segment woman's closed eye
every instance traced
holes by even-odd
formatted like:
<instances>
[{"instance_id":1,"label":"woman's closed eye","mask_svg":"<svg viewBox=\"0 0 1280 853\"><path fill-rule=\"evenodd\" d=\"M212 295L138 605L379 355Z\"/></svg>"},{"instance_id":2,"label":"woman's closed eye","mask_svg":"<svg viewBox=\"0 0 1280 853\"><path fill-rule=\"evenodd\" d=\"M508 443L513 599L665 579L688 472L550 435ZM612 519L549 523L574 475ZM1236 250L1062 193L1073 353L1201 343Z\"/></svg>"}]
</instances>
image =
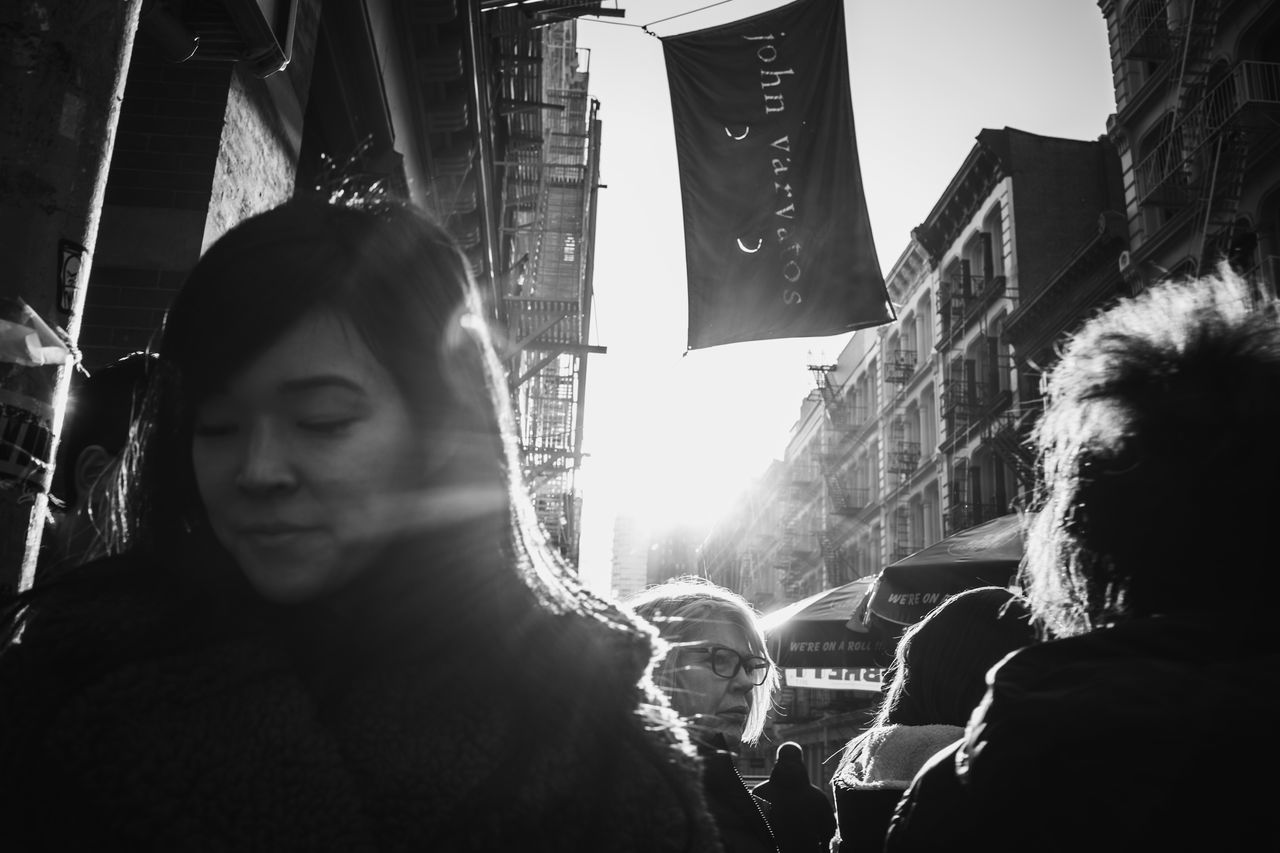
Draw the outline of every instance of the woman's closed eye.
<instances>
[{"instance_id":1,"label":"woman's closed eye","mask_svg":"<svg viewBox=\"0 0 1280 853\"><path fill-rule=\"evenodd\" d=\"M370 415L370 405L365 394L357 388L350 387L349 383L322 380L309 381L287 391L283 404L283 411L302 432L320 437L342 437Z\"/></svg>"},{"instance_id":2,"label":"woman's closed eye","mask_svg":"<svg viewBox=\"0 0 1280 853\"><path fill-rule=\"evenodd\" d=\"M194 436L206 439L228 437L235 434L237 427L236 423L229 421L197 421L193 428Z\"/></svg>"},{"instance_id":3,"label":"woman's closed eye","mask_svg":"<svg viewBox=\"0 0 1280 853\"><path fill-rule=\"evenodd\" d=\"M365 402L348 394L322 391L303 396L287 408L290 417L297 428L306 433L324 437L341 437L369 416L369 407Z\"/></svg>"},{"instance_id":4,"label":"woman's closed eye","mask_svg":"<svg viewBox=\"0 0 1280 853\"><path fill-rule=\"evenodd\" d=\"M339 435L345 433L360 420L361 416L353 414L334 414L302 417L296 421L298 427L308 432L323 435Z\"/></svg>"}]
</instances>

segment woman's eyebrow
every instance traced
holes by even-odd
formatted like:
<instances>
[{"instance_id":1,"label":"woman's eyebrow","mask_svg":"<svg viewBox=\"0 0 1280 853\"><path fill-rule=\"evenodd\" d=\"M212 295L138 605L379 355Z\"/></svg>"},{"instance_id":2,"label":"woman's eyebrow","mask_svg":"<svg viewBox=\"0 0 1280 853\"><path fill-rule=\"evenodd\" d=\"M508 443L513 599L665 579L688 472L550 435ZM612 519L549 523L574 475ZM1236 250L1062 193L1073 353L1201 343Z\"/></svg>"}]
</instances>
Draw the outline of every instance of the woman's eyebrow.
<instances>
[{"instance_id":1,"label":"woman's eyebrow","mask_svg":"<svg viewBox=\"0 0 1280 853\"><path fill-rule=\"evenodd\" d=\"M323 388L338 387L359 394L367 396L366 388L348 377L338 374L321 374L299 378L284 380L279 387L283 393L297 394Z\"/></svg>"}]
</instances>

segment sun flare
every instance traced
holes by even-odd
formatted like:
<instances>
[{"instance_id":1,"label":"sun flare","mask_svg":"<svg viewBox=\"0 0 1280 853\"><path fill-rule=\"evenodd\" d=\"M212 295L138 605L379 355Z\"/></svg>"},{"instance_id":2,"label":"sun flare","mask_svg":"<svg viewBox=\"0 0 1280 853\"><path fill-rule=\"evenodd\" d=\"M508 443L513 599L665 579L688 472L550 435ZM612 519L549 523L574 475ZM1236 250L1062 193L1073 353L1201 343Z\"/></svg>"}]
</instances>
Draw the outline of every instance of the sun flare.
<instances>
[{"instance_id":1,"label":"sun flare","mask_svg":"<svg viewBox=\"0 0 1280 853\"><path fill-rule=\"evenodd\" d=\"M657 534L677 528L689 528L706 531L733 509L736 500L750 481L764 466L760 447L745 443L717 442L695 447L685 444L657 449L649 455L629 454L584 465L583 499L610 506L615 513L628 516Z\"/></svg>"}]
</instances>

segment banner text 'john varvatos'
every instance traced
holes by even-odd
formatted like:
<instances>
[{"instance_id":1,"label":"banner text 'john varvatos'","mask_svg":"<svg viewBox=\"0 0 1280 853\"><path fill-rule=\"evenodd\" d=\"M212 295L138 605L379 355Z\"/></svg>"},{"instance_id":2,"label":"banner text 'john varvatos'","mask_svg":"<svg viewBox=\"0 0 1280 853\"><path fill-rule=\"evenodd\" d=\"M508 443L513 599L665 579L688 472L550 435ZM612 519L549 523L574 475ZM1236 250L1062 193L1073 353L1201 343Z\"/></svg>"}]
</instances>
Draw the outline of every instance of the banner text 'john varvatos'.
<instances>
[{"instance_id":1,"label":"banner text 'john varvatos'","mask_svg":"<svg viewBox=\"0 0 1280 853\"><path fill-rule=\"evenodd\" d=\"M885 323L893 319L870 228L856 148L842 0L803 0L723 26L662 38L675 127L684 219L689 310L689 350L750 340L831 335Z\"/></svg>"}]
</instances>

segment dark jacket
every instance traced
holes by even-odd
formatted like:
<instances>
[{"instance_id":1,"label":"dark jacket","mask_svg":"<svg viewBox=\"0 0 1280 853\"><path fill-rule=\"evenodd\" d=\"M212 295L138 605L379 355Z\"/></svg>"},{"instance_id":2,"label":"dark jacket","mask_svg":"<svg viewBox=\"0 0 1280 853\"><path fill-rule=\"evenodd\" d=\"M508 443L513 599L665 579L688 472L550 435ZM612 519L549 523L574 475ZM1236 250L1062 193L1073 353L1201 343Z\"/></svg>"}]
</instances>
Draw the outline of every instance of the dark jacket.
<instances>
[{"instance_id":1,"label":"dark jacket","mask_svg":"<svg viewBox=\"0 0 1280 853\"><path fill-rule=\"evenodd\" d=\"M698 751L703 761L703 786L707 803L718 829L725 853L778 853L778 846L764 813L770 805L754 795L746 787L722 736L716 735L710 743L699 744Z\"/></svg>"},{"instance_id":2,"label":"dark jacket","mask_svg":"<svg viewBox=\"0 0 1280 853\"><path fill-rule=\"evenodd\" d=\"M1203 618L1152 618L1019 650L989 674L990 688L959 744L935 756L916 778L894 815L885 849L891 853L953 849L1111 852L1280 849L1280 825L1274 819L1275 785L1258 781L1280 762L1280 742L1264 733L1280 715L1280 642L1272 625L1240 625ZM1206 596L1227 594L1225 587L1206 586Z\"/></svg>"},{"instance_id":3,"label":"dark jacket","mask_svg":"<svg viewBox=\"0 0 1280 853\"><path fill-rule=\"evenodd\" d=\"M126 558L84 567L74 581L48 588L27 610L19 639L0 646L0 847L9 850L634 850L720 850L701 792L696 757L674 728L648 727L666 717L641 715L647 695L628 685L635 664L606 624L575 615L530 619L529 653L516 667L482 666L442 649L431 626L394 628L338 606L279 610L242 601L203 600L151 564ZM575 666L583 647L608 648L616 642L614 667ZM454 648L482 649L477 631L503 627L474 625L472 635L453 634Z\"/></svg>"},{"instance_id":4,"label":"dark jacket","mask_svg":"<svg viewBox=\"0 0 1280 853\"><path fill-rule=\"evenodd\" d=\"M943 724L914 725L889 724L870 728L846 745L846 759L842 761L832 781L840 843L838 853L881 853L888 828L897 804L919 770L938 751L955 742L965 733L962 727Z\"/></svg>"},{"instance_id":5,"label":"dark jacket","mask_svg":"<svg viewBox=\"0 0 1280 853\"><path fill-rule=\"evenodd\" d=\"M850 788L833 786L839 834L838 853L881 853L884 847L885 837L896 806L904 793L903 789L887 788Z\"/></svg>"},{"instance_id":6,"label":"dark jacket","mask_svg":"<svg viewBox=\"0 0 1280 853\"><path fill-rule=\"evenodd\" d=\"M780 853L826 853L836 825L832 806L820 789L810 783L804 763L785 756L775 764L768 780L757 785L752 790L754 794L770 803L769 823L776 839Z\"/></svg>"}]
</instances>

